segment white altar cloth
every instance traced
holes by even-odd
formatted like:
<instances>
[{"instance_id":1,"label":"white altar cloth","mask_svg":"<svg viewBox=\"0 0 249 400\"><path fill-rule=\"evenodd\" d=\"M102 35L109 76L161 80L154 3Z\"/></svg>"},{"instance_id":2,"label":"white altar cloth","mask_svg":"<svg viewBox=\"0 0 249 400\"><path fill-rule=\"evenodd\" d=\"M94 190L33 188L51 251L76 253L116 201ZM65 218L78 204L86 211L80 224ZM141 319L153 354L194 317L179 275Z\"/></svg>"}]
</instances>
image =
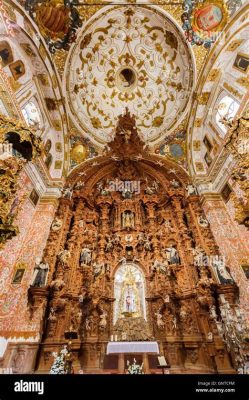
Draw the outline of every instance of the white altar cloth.
<instances>
[{"instance_id":1,"label":"white altar cloth","mask_svg":"<svg viewBox=\"0 0 249 400\"><path fill-rule=\"evenodd\" d=\"M107 354L128 353L155 353L159 354L159 349L158 344L159 343L155 342L145 341L147 342L109 342L107 345Z\"/></svg>"}]
</instances>

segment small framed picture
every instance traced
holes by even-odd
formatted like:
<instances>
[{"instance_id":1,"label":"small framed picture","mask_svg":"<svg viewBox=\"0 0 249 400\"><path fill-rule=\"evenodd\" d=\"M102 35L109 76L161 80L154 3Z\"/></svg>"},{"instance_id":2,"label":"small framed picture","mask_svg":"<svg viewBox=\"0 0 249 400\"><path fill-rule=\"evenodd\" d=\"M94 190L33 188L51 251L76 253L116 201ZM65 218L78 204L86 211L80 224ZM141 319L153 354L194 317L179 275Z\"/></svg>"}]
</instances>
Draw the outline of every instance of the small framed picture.
<instances>
[{"instance_id":1,"label":"small framed picture","mask_svg":"<svg viewBox=\"0 0 249 400\"><path fill-rule=\"evenodd\" d=\"M245 275L248 280L249 278L249 265L243 265L241 266Z\"/></svg>"},{"instance_id":2,"label":"small framed picture","mask_svg":"<svg viewBox=\"0 0 249 400\"><path fill-rule=\"evenodd\" d=\"M36 206L39 200L39 196L35 189L33 189L30 194L29 199L30 199L34 206Z\"/></svg>"},{"instance_id":3,"label":"small framed picture","mask_svg":"<svg viewBox=\"0 0 249 400\"><path fill-rule=\"evenodd\" d=\"M25 73L25 68L24 64L21 60L17 60L16 62L10 64L9 67L14 79L17 80L22 77Z\"/></svg>"},{"instance_id":4,"label":"small framed picture","mask_svg":"<svg viewBox=\"0 0 249 400\"><path fill-rule=\"evenodd\" d=\"M227 202L228 202L229 199L232 192L232 190L229 184L228 183L226 184L225 185L221 191L221 195L224 201Z\"/></svg>"},{"instance_id":5,"label":"small framed picture","mask_svg":"<svg viewBox=\"0 0 249 400\"><path fill-rule=\"evenodd\" d=\"M249 66L249 56L246 54L237 54L236 58L234 62L233 67L240 71L244 73L247 73Z\"/></svg>"},{"instance_id":6,"label":"small framed picture","mask_svg":"<svg viewBox=\"0 0 249 400\"><path fill-rule=\"evenodd\" d=\"M1 61L3 66L5 66L13 62L13 54L10 46L8 42L6 41L1 41L0 44L0 55Z\"/></svg>"},{"instance_id":7,"label":"small framed picture","mask_svg":"<svg viewBox=\"0 0 249 400\"><path fill-rule=\"evenodd\" d=\"M20 284L22 281L25 270L25 268L23 267L19 268L18 267L15 271L14 276L12 282L12 284Z\"/></svg>"}]
</instances>

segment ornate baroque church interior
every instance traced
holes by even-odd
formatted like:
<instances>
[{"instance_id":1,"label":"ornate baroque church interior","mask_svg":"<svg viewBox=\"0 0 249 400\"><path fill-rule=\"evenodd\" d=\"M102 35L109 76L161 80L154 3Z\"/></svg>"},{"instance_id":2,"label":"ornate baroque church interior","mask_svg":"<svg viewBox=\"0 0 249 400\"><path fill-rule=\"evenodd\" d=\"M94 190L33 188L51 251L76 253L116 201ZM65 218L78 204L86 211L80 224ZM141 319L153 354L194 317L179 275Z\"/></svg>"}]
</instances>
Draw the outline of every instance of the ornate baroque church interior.
<instances>
[{"instance_id":1,"label":"ornate baroque church interior","mask_svg":"<svg viewBox=\"0 0 249 400\"><path fill-rule=\"evenodd\" d=\"M243 0L160 0L156 1L56 0L0 0L0 369L7 369L14 374L135 374L249 374L249 171L249 3Z\"/></svg>"}]
</instances>

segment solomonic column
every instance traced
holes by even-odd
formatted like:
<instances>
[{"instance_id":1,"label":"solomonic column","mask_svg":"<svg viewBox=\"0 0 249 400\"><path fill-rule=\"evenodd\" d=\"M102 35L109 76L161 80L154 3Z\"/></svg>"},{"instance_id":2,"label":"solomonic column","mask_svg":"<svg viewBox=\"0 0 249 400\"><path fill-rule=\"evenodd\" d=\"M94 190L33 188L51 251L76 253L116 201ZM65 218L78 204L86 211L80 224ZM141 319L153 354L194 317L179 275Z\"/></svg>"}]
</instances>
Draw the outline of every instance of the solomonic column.
<instances>
[{"instance_id":1,"label":"solomonic column","mask_svg":"<svg viewBox=\"0 0 249 400\"><path fill-rule=\"evenodd\" d=\"M110 207L112 203L112 199L108 196L99 196L96 200L97 205L100 207L100 213L101 229L102 233L107 233L109 230L109 213Z\"/></svg>"}]
</instances>

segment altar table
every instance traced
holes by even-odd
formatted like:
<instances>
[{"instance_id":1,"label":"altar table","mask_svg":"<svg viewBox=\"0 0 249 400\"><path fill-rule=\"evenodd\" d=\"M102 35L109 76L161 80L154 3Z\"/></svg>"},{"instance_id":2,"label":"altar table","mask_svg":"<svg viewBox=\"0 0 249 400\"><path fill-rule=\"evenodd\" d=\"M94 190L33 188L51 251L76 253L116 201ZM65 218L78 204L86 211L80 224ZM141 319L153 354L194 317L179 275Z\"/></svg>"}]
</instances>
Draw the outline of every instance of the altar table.
<instances>
[{"instance_id":1,"label":"altar table","mask_svg":"<svg viewBox=\"0 0 249 400\"><path fill-rule=\"evenodd\" d=\"M146 342L122 342L118 341L120 342L109 342L107 345L107 354L128 353L155 353L159 354L159 350L158 343L156 342L144 341Z\"/></svg>"}]
</instances>

